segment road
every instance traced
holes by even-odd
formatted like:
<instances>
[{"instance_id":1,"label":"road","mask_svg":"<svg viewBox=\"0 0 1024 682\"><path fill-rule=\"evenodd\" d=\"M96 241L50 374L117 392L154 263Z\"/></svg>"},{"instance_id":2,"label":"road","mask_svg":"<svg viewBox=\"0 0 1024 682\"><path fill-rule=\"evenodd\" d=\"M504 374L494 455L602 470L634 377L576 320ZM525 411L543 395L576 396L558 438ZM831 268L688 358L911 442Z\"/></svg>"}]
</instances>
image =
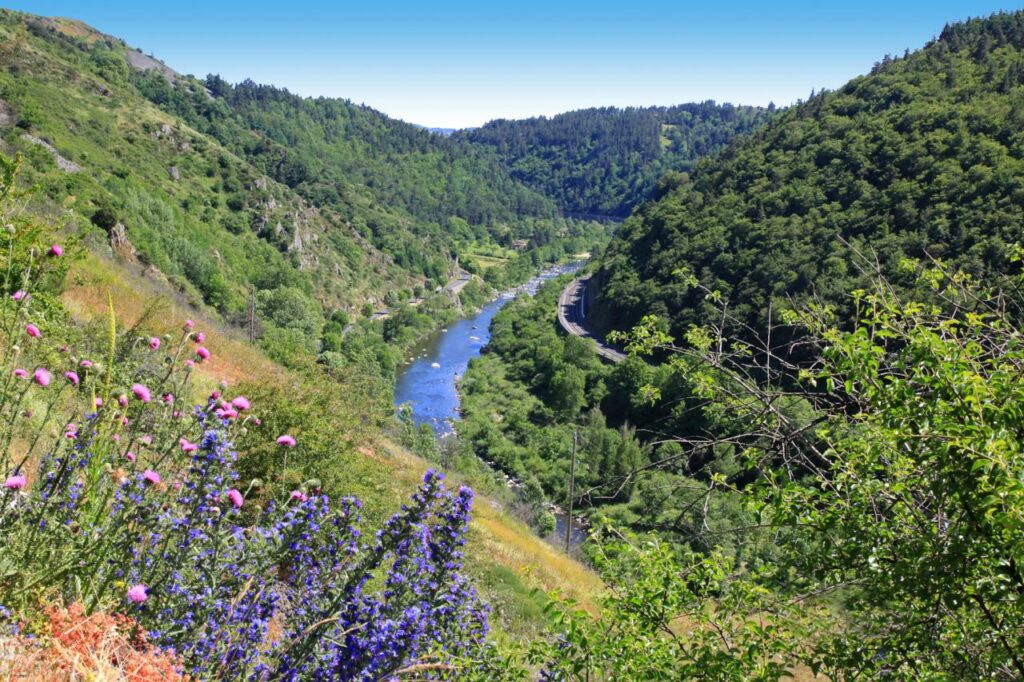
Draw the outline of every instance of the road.
<instances>
[{"instance_id":1,"label":"road","mask_svg":"<svg viewBox=\"0 0 1024 682\"><path fill-rule=\"evenodd\" d=\"M625 359L626 355L606 344L602 338L593 335L585 327L586 308L584 296L589 277L573 280L563 291L559 299L558 312L558 320L561 326L567 333L583 338L592 339L595 343L600 356L613 363L620 363Z\"/></svg>"}]
</instances>

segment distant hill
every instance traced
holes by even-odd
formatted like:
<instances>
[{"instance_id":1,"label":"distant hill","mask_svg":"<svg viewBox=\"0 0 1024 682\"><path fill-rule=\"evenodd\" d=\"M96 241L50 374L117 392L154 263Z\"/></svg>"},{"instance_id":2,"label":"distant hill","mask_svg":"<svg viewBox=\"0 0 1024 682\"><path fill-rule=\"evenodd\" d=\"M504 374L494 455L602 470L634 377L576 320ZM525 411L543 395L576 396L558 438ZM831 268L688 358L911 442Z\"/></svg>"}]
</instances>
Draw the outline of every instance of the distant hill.
<instances>
[{"instance_id":1,"label":"distant hill","mask_svg":"<svg viewBox=\"0 0 1024 682\"><path fill-rule=\"evenodd\" d=\"M628 328L649 311L670 318L677 332L705 321L710 310L702 292L686 289L676 272L683 268L730 300L730 311L752 325L763 326L770 304L777 309L816 296L849 315L849 291L868 282L847 242L869 259L876 258L897 287L917 285L897 268L901 258L938 257L980 276L1009 269L1013 245L1024 242L1024 14L1018 12L949 26L925 48L901 58L886 58L866 75L787 110L750 135L737 138L722 153L703 162L627 220L603 256L595 279L601 292L595 312L607 327Z\"/></svg>"},{"instance_id":2,"label":"distant hill","mask_svg":"<svg viewBox=\"0 0 1024 682\"><path fill-rule=\"evenodd\" d=\"M770 111L760 108L708 102L665 107L625 108L608 107L579 110L551 117L491 121L480 128L458 131L453 137L492 149L514 178L552 198L566 214L597 215L623 217L655 191L657 181L668 171L688 171L697 160L720 149L736 135L752 130L769 117Z\"/></svg>"}]
</instances>

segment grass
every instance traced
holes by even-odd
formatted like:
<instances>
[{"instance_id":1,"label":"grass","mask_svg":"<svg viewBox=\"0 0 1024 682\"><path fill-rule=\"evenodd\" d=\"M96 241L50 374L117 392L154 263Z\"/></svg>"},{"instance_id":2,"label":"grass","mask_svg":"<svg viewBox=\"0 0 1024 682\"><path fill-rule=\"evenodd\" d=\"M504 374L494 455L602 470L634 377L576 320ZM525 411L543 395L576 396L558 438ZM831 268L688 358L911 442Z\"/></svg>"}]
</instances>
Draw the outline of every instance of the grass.
<instances>
[{"instance_id":1,"label":"grass","mask_svg":"<svg viewBox=\"0 0 1024 682\"><path fill-rule=\"evenodd\" d=\"M466 552L468 573L474 578L483 597L495 607L494 624L500 637L524 639L537 635L543 622L544 593L555 591L592 609L603 585L596 574L537 537L526 525L512 518L496 498L480 495L475 502L472 525ZM74 264L62 302L79 325L104 324L108 311L108 296L112 297L122 329L143 322L147 333L177 333L183 320L191 317L207 334L206 345L214 355L211 361L197 367L196 398L223 381L233 384L258 377L271 382L289 382L291 374L246 342L239 331L224 327L214 316L191 309L160 284L131 271L113 261L95 255ZM363 500L368 521L372 524L382 522L416 487L429 463L382 436L356 451L343 468L333 473L347 492Z\"/></svg>"}]
</instances>

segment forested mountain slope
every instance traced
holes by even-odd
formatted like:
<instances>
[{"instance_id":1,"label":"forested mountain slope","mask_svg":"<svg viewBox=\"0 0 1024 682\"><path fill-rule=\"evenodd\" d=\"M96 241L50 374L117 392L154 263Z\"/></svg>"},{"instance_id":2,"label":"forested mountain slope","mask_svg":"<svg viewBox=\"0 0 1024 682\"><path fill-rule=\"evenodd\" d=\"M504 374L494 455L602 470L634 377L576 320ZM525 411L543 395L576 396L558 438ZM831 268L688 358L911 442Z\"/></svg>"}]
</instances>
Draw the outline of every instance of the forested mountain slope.
<instances>
[{"instance_id":1,"label":"forested mountain slope","mask_svg":"<svg viewBox=\"0 0 1024 682\"><path fill-rule=\"evenodd\" d=\"M1 11L0 20L0 146L5 153L26 155L24 175L40 186L37 210L53 213L101 251L109 244L123 259L170 283L195 303L205 302L229 318L245 316L251 292L289 290L289 303L306 317L381 301L386 294L433 288L449 279L458 253L478 245L508 246L519 238L534 247L570 233L577 227L559 216L555 203L516 182L488 154L343 100L298 98L284 90L246 82L233 87L215 76L202 81L178 73L118 40L76 21Z\"/></svg>"},{"instance_id":2,"label":"forested mountain slope","mask_svg":"<svg viewBox=\"0 0 1024 682\"><path fill-rule=\"evenodd\" d=\"M574 111L551 117L539 117L522 120L494 120L479 128L456 132L454 137L491 148L516 179L554 199L563 210L570 213L623 217L655 191L657 181L668 171L688 171L699 158L719 150L735 136L753 129L770 117L772 110L707 101L667 107L593 108Z\"/></svg>"},{"instance_id":3,"label":"forested mountain slope","mask_svg":"<svg viewBox=\"0 0 1024 682\"><path fill-rule=\"evenodd\" d=\"M704 285L725 295L733 312L750 324L763 325L769 305L783 306L815 295L842 308L850 292L870 277L858 268L876 260L897 285L913 286L911 276L898 273L901 258L939 257L978 275L1009 269L1013 245L1024 240L1024 14L1018 12L949 26L925 48L896 59L888 58L835 92L822 93L786 111L749 136L737 138L722 154L699 164L690 177L627 220L601 260L596 278L600 288L598 312L607 327L628 328L648 311L670 317L677 332L703 320L709 309L703 292L685 287L679 270L691 271Z\"/></svg>"}]
</instances>

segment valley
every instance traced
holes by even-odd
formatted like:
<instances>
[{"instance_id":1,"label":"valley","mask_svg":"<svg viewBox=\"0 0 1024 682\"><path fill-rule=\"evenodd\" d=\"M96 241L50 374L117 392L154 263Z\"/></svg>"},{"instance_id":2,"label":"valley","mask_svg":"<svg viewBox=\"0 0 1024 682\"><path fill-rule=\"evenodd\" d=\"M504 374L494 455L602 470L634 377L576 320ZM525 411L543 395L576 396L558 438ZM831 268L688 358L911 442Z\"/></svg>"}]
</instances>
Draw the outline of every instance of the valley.
<instances>
[{"instance_id":1,"label":"valley","mask_svg":"<svg viewBox=\"0 0 1024 682\"><path fill-rule=\"evenodd\" d=\"M337 79L423 77L391 114L343 96L303 95L321 72L291 71L294 83L195 75L85 21L0 9L0 273L0 678L35 680L466 680L470 682L842 679L1024 679L1024 544L1024 335L1024 11L957 18L898 56L876 54L858 74L831 64L838 84L782 106L681 99L663 77L664 105L565 107L562 113L431 129L407 120L458 122L497 107L498 91L417 120L406 113L437 104L428 64L467 48L482 61L443 73L445 87L468 89L504 40L486 40L475 13L420 19L433 45L395 67L386 38L405 29L391 16L355 61L333 63ZM347 30L378 10L368 6L324 28L289 7L267 51L301 36L313 53L355 48ZM562 102L546 71L517 53L508 91ZM622 92L662 71L668 56L632 69ZM783 52L727 43L754 64L783 59ZM254 15L241 43L256 45L266 17ZM527 34L508 16L486 28ZM676 37L642 44L673 53ZM567 48L557 58L584 73ZM480 34L449 33L472 23Z\"/></svg>"}]
</instances>

